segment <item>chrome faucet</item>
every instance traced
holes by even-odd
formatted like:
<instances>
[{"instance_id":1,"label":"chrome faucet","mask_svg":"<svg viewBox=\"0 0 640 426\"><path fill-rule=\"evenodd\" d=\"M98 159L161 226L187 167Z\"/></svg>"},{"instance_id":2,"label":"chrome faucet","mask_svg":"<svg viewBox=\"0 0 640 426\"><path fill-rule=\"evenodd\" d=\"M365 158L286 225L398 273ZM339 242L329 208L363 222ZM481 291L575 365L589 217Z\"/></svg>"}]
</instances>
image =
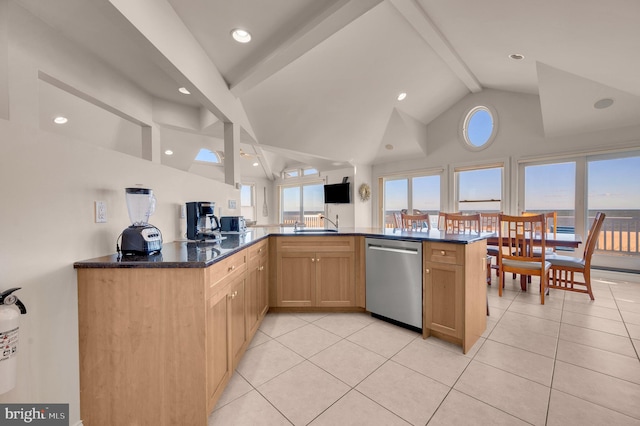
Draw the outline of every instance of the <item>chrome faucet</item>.
<instances>
[{"instance_id":1,"label":"chrome faucet","mask_svg":"<svg viewBox=\"0 0 640 426\"><path fill-rule=\"evenodd\" d=\"M336 213L336 218L335 222L327 218L327 217L320 213L318 216L321 219L323 219L333 224L337 231L338 228L339 218L337 214Z\"/></svg>"},{"instance_id":2,"label":"chrome faucet","mask_svg":"<svg viewBox=\"0 0 640 426\"><path fill-rule=\"evenodd\" d=\"M305 225L305 224L300 222L296 220L294 223L294 231L295 233L298 229L298 227L304 227Z\"/></svg>"}]
</instances>

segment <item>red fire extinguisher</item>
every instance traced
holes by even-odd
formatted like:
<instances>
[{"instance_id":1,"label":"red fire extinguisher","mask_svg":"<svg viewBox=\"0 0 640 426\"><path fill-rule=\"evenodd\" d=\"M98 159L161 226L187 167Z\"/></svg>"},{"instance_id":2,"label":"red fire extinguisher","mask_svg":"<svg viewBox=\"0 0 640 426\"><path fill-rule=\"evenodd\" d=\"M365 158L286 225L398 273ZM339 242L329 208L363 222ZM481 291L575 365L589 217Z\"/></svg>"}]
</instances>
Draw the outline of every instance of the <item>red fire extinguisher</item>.
<instances>
[{"instance_id":1,"label":"red fire extinguisher","mask_svg":"<svg viewBox=\"0 0 640 426\"><path fill-rule=\"evenodd\" d=\"M26 307L13 293L21 288L12 288L0 293L0 394L7 392L16 386L17 369L18 339L19 321L20 314L26 314ZM10 306L15 304L17 308Z\"/></svg>"}]
</instances>

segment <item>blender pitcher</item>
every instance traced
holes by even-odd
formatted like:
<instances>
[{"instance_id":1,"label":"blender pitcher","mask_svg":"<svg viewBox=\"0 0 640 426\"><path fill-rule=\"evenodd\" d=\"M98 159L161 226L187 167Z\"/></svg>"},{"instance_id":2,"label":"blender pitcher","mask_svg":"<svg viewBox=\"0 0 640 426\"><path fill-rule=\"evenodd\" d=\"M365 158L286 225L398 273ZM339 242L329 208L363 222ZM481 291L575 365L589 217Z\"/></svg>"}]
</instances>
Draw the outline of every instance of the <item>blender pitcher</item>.
<instances>
[{"instance_id":1,"label":"blender pitcher","mask_svg":"<svg viewBox=\"0 0 640 426\"><path fill-rule=\"evenodd\" d=\"M162 247L162 235L159 229L149 224L149 217L154 213L156 204L156 199L151 189L145 188L125 188L128 212L132 225L125 229L122 234L122 253L130 255L146 255L159 252Z\"/></svg>"},{"instance_id":2,"label":"blender pitcher","mask_svg":"<svg viewBox=\"0 0 640 426\"><path fill-rule=\"evenodd\" d=\"M143 226L148 224L149 218L155 211L156 199L151 189L145 188L126 188L126 199L129 217L133 226Z\"/></svg>"}]
</instances>

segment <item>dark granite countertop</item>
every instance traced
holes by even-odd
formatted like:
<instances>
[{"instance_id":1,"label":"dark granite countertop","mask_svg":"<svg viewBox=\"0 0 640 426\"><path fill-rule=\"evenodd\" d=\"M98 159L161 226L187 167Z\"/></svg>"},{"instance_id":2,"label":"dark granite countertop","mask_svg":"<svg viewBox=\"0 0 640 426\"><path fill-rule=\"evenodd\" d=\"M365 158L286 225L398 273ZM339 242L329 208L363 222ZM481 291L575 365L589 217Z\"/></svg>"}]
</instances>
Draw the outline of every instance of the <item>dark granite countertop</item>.
<instances>
[{"instance_id":1,"label":"dark granite countertop","mask_svg":"<svg viewBox=\"0 0 640 426\"><path fill-rule=\"evenodd\" d=\"M216 243L206 242L179 241L164 243L161 253L144 256L135 256L114 254L76 262L73 268L201 268L206 267L269 236L294 236L299 237L322 236L360 236L410 241L432 241L465 244L471 243L491 237L494 233L470 234L456 234L446 233L438 230L424 231L403 231L391 229L367 228L342 228L337 232L317 230L307 230L307 232L294 232L293 227L255 227L242 234L234 233L225 233L222 241Z\"/></svg>"}]
</instances>

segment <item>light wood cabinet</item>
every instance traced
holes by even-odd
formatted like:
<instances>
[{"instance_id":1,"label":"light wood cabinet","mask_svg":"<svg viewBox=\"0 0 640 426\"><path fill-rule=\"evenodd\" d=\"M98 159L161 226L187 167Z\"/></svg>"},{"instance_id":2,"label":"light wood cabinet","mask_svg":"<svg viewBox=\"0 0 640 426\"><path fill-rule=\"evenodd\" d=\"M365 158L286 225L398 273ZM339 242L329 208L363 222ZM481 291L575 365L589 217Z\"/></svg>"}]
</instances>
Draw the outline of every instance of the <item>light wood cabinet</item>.
<instances>
[{"instance_id":1,"label":"light wood cabinet","mask_svg":"<svg viewBox=\"0 0 640 426\"><path fill-rule=\"evenodd\" d=\"M281 307L356 307L356 280L355 241L354 237L344 236L310 237L281 237L276 239L277 266L276 283L276 306Z\"/></svg>"},{"instance_id":2,"label":"light wood cabinet","mask_svg":"<svg viewBox=\"0 0 640 426\"><path fill-rule=\"evenodd\" d=\"M267 312L269 308L269 298L268 294L269 288L268 282L269 272L268 240L264 240L248 248L249 258L246 286L246 333L248 338L254 335L261 320Z\"/></svg>"},{"instance_id":3,"label":"light wood cabinet","mask_svg":"<svg viewBox=\"0 0 640 426\"><path fill-rule=\"evenodd\" d=\"M207 389L207 411L211 411L215 403L223 391L233 372L232 365L233 364L231 356L232 352L230 334L230 309L228 301L230 286L226 285L218 288L207 300L206 317L206 342L207 360L206 371L207 379L206 383Z\"/></svg>"},{"instance_id":4,"label":"light wood cabinet","mask_svg":"<svg viewBox=\"0 0 640 426\"><path fill-rule=\"evenodd\" d=\"M423 280L423 337L435 336L462 346L464 354L470 349L484 331L486 326L486 240L466 244L438 242L423 242L424 269Z\"/></svg>"},{"instance_id":5,"label":"light wood cabinet","mask_svg":"<svg viewBox=\"0 0 640 426\"><path fill-rule=\"evenodd\" d=\"M252 335L247 333L246 312L247 249L204 268L78 268L78 297L80 364L80 405L82 421L88 426L131 424L173 425L177 424L206 425L208 416L229 380Z\"/></svg>"}]
</instances>

